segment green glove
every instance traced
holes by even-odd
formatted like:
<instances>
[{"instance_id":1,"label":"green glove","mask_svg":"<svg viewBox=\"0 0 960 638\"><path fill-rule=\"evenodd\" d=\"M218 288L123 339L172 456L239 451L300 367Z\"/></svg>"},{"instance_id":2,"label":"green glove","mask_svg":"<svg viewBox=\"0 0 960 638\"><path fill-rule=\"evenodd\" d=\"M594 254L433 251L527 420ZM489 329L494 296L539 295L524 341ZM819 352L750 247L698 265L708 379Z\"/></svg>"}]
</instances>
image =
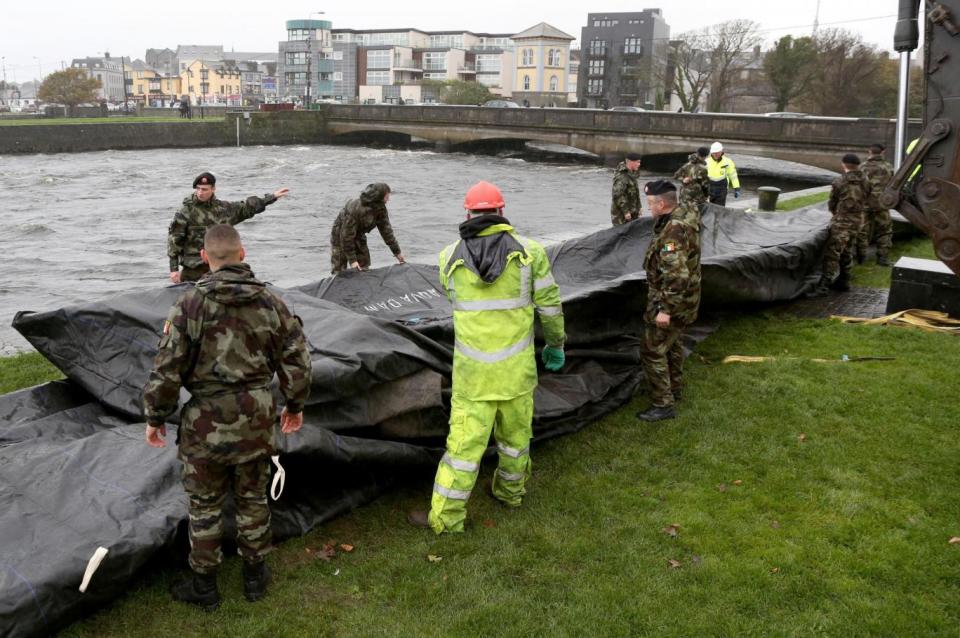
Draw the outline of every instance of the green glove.
<instances>
[{"instance_id":1,"label":"green glove","mask_svg":"<svg viewBox=\"0 0 960 638\"><path fill-rule=\"evenodd\" d=\"M555 372L561 370L565 362L565 355L562 347L559 348L547 346L542 350L542 360L545 367L548 371Z\"/></svg>"}]
</instances>

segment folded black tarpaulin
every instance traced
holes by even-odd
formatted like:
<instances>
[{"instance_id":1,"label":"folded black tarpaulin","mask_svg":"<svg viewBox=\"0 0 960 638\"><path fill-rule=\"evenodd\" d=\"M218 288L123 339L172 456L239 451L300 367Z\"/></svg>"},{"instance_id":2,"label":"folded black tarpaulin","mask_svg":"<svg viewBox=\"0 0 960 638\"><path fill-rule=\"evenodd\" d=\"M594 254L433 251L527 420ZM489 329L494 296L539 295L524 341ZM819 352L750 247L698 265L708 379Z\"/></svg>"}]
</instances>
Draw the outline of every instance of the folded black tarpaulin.
<instances>
[{"instance_id":1,"label":"folded black tarpaulin","mask_svg":"<svg viewBox=\"0 0 960 638\"><path fill-rule=\"evenodd\" d=\"M116 596L152 557L172 546L187 512L174 447L156 450L144 444L140 393L150 371L162 325L171 304L190 284L133 292L45 313L18 313L13 326L64 373L68 379L0 397L0 637L46 635ZM409 264L340 275L279 293L303 320L312 358L313 382L302 432L280 439L289 486L273 509L277 538L299 534L374 497L397 478L432 471L442 451L446 428L453 335L450 306L439 287L437 267ZM645 296L644 253L652 232L652 220L641 220L548 247L563 300L568 332L568 363L560 374L543 374L535 396L535 436L539 440L577 430L626 403L642 384L638 347ZM800 295L816 273L830 215L814 209L788 214L752 214L709 206L704 211L702 239L704 306L715 306L790 299ZM99 546L109 550L84 594L77 591L89 559Z\"/></svg>"}]
</instances>

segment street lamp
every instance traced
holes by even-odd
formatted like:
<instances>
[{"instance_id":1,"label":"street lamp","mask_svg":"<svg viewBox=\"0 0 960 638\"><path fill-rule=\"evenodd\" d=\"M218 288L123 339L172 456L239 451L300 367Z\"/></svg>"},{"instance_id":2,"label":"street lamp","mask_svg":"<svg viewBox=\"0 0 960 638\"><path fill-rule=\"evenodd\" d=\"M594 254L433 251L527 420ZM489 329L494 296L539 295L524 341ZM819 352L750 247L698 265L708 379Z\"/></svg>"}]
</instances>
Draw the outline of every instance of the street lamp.
<instances>
[{"instance_id":1,"label":"street lamp","mask_svg":"<svg viewBox=\"0 0 960 638\"><path fill-rule=\"evenodd\" d=\"M307 27L307 51L308 55L307 64L307 83L304 101L304 108L309 111L311 97L312 83L312 49L311 42L312 38L311 34L313 30L310 27L310 22L313 15L324 15L325 11L316 11L308 14Z\"/></svg>"}]
</instances>

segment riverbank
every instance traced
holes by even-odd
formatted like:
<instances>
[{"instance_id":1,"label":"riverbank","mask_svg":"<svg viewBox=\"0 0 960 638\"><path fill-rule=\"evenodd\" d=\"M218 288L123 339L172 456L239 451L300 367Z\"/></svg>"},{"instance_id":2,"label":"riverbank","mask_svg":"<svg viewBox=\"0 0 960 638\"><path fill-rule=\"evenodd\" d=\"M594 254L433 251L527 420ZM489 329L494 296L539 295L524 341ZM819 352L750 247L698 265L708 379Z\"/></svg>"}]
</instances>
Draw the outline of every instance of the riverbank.
<instances>
[{"instance_id":1,"label":"riverbank","mask_svg":"<svg viewBox=\"0 0 960 638\"><path fill-rule=\"evenodd\" d=\"M952 376L960 357L952 336L762 314L727 318L689 360L686 391L677 421L640 426L632 415L648 403L643 396L579 433L537 445L530 492L522 509L502 509L479 488L470 500L467 534L440 538L405 525L405 511L428 504L431 476L418 477L370 504L279 547L270 559L275 577L268 600L254 606L241 600L239 558L229 557L219 579L226 603L213 615L172 602L166 589L182 568L165 566L144 576L121 601L63 631L62 636L127 636L149 625L153 636L249 635L278 630L285 635L351 635L394 636L435 632L450 635L643 635L669 629L678 635L772 635L789 626L795 634L950 635L960 621L953 575L960 571L960 547L947 543L955 535L960 504L953 470L960 446L952 413L960 394ZM842 354L893 357L891 361L819 364L812 359L839 360ZM770 363L725 365L720 361L729 354L776 357ZM493 467L485 463L478 486L488 483Z\"/></svg>"}]
</instances>

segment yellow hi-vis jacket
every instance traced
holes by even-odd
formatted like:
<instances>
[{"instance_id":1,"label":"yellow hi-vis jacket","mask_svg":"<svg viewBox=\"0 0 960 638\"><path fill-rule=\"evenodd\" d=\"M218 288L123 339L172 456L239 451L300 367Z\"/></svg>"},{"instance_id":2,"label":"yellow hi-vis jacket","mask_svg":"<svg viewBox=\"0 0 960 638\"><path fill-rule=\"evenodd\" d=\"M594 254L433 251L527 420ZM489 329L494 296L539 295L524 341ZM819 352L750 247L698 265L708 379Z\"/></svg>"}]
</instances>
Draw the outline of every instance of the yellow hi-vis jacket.
<instances>
[{"instance_id":1,"label":"yellow hi-vis jacket","mask_svg":"<svg viewBox=\"0 0 960 638\"><path fill-rule=\"evenodd\" d=\"M730 188L737 189L741 187L739 181L734 161L723 155L719 161L715 160L711 154L706 159L707 170L710 181L715 182L727 180Z\"/></svg>"},{"instance_id":2,"label":"yellow hi-vis jacket","mask_svg":"<svg viewBox=\"0 0 960 638\"><path fill-rule=\"evenodd\" d=\"M509 252L504 270L494 282L487 283L465 265L462 257L449 262L457 253L458 241L446 247L439 255L440 281L452 305L455 337L452 390L455 395L475 401L506 401L533 391L537 384L537 370L534 345L534 310L539 314L547 346L562 347L565 340L564 323L559 288L552 275L549 260L543 248L536 242L516 234L509 224L496 224L478 232L478 237L504 232L514 237L524 249Z\"/></svg>"}]
</instances>

